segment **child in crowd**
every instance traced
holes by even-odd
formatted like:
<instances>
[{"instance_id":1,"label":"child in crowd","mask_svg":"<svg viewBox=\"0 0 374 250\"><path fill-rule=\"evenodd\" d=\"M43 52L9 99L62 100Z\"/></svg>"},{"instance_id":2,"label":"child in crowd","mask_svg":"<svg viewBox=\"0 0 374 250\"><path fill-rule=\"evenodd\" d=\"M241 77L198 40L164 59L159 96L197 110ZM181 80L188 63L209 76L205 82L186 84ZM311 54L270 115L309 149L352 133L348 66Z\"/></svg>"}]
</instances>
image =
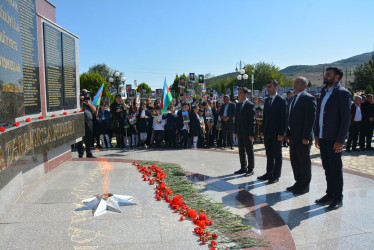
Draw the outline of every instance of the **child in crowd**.
<instances>
[{"instance_id":1,"label":"child in crowd","mask_svg":"<svg viewBox=\"0 0 374 250\"><path fill-rule=\"evenodd\" d=\"M206 144L205 145L206 132L206 128L205 124L206 124L204 116L204 110L203 108L199 108L198 111L199 121L202 132L199 136L201 136L198 139L198 147L201 148L205 148Z\"/></svg>"},{"instance_id":2,"label":"child in crowd","mask_svg":"<svg viewBox=\"0 0 374 250\"><path fill-rule=\"evenodd\" d=\"M135 105L130 111L128 118L130 125L129 131L131 136L131 139L132 147L137 147L139 142L139 138L137 129L136 125L137 121L137 115L138 109Z\"/></svg>"},{"instance_id":3,"label":"child in crowd","mask_svg":"<svg viewBox=\"0 0 374 250\"><path fill-rule=\"evenodd\" d=\"M152 133L156 142L156 147L159 147L164 138L164 130L165 122L167 122L163 119L163 115L161 113L161 109L160 107L156 107L157 112L158 116L153 118L153 124L152 129L153 127L153 131Z\"/></svg>"},{"instance_id":4,"label":"child in crowd","mask_svg":"<svg viewBox=\"0 0 374 250\"><path fill-rule=\"evenodd\" d=\"M193 148L197 148L198 139L203 135L203 132L201 127L200 124L199 113L198 115L199 108L198 106L194 106L193 105L192 110L190 117L190 132L193 139Z\"/></svg>"},{"instance_id":5,"label":"child in crowd","mask_svg":"<svg viewBox=\"0 0 374 250\"><path fill-rule=\"evenodd\" d=\"M175 148L176 147L176 143L177 125L177 117L175 113L176 109L175 106L171 105L172 106L169 106L170 113L163 115L163 119L166 120L165 130L167 131L167 132L169 147L171 147Z\"/></svg>"},{"instance_id":6,"label":"child in crowd","mask_svg":"<svg viewBox=\"0 0 374 250\"><path fill-rule=\"evenodd\" d=\"M96 118L97 117L98 124L99 128L99 132L101 139L103 148L107 147L110 148L110 142L107 127L108 122L110 118L110 111L107 109L105 104L101 104L100 109L98 109ZM104 138L105 136L105 140Z\"/></svg>"},{"instance_id":7,"label":"child in crowd","mask_svg":"<svg viewBox=\"0 0 374 250\"><path fill-rule=\"evenodd\" d=\"M139 110L138 118L137 121L137 125L138 131L140 134L141 147L142 146L146 148L147 148L147 143L146 145L147 137L147 133L149 126L150 119L152 118L150 112L147 108L145 101L141 106L141 110Z\"/></svg>"},{"instance_id":8,"label":"child in crowd","mask_svg":"<svg viewBox=\"0 0 374 250\"><path fill-rule=\"evenodd\" d=\"M187 103L183 103L182 105L182 109L178 112L178 119L177 117L178 123L178 127L180 131L183 138L183 148L187 149L188 147L189 128L189 124L190 120L189 115L190 114L188 110L189 109L189 105Z\"/></svg>"}]
</instances>

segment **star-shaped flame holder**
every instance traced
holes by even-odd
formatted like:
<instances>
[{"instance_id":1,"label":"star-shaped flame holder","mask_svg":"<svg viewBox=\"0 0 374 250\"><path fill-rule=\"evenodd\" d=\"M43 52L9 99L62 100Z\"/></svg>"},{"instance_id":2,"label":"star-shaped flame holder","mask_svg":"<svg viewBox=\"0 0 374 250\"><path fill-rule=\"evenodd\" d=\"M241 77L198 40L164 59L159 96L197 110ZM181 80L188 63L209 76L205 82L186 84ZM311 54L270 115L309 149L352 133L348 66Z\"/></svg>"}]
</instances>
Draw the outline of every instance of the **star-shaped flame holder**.
<instances>
[{"instance_id":1,"label":"star-shaped flame holder","mask_svg":"<svg viewBox=\"0 0 374 250\"><path fill-rule=\"evenodd\" d=\"M114 212L121 213L120 206L132 205L136 205L137 204L132 201L134 196L122 195L107 193L103 193L105 194L96 195L93 197L86 199L82 201L86 208L91 209L92 209L94 217L95 216L99 216L106 213L108 210Z\"/></svg>"}]
</instances>

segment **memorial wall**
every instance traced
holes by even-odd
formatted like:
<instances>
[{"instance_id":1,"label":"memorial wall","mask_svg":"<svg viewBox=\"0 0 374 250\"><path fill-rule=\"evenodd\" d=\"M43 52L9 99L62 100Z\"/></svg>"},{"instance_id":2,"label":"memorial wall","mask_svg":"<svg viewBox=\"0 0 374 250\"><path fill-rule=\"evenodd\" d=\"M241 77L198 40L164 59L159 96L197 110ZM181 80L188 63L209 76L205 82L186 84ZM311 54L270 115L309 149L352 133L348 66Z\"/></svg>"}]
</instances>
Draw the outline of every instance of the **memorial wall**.
<instances>
[{"instance_id":1,"label":"memorial wall","mask_svg":"<svg viewBox=\"0 0 374 250\"><path fill-rule=\"evenodd\" d=\"M49 21L43 19L43 41L38 41L36 17L37 19L35 0L1 0L0 11L0 125L13 124L16 118L40 113L42 109L41 104L41 98L45 98L47 103L46 108L48 112L71 109L77 108L77 89L76 38ZM38 42L44 44L44 71L46 96L41 96L39 70L38 46Z\"/></svg>"},{"instance_id":2,"label":"memorial wall","mask_svg":"<svg viewBox=\"0 0 374 250\"><path fill-rule=\"evenodd\" d=\"M40 177L40 168L44 168L46 172L50 171L51 166L56 167L64 161L71 159L71 145L84 135L84 114L80 112L78 90L79 89L78 56L78 37L72 34L54 23L55 18L55 6L48 0L0 0L0 214L9 200L3 200L2 189L9 184L15 190L20 190L24 184L30 181L31 176ZM23 178L19 176L28 176L27 180ZM11 197L17 197L16 193Z\"/></svg>"}]
</instances>

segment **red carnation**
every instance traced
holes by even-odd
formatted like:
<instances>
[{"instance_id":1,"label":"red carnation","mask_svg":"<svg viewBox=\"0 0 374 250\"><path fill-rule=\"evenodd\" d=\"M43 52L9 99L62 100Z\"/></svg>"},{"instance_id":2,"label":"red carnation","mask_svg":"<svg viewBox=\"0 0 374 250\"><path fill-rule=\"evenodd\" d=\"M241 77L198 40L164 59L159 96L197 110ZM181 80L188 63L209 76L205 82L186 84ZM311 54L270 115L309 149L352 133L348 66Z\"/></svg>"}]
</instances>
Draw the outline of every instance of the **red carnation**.
<instances>
[{"instance_id":1,"label":"red carnation","mask_svg":"<svg viewBox=\"0 0 374 250\"><path fill-rule=\"evenodd\" d=\"M6 130L4 126L1 126L0 128L0 132L5 132L5 130Z\"/></svg>"},{"instance_id":2,"label":"red carnation","mask_svg":"<svg viewBox=\"0 0 374 250\"><path fill-rule=\"evenodd\" d=\"M54 114L52 114L51 117L56 117L56 115Z\"/></svg>"},{"instance_id":3,"label":"red carnation","mask_svg":"<svg viewBox=\"0 0 374 250\"><path fill-rule=\"evenodd\" d=\"M19 122L15 122L14 124L13 122L13 126L18 127L19 126Z\"/></svg>"},{"instance_id":4,"label":"red carnation","mask_svg":"<svg viewBox=\"0 0 374 250\"><path fill-rule=\"evenodd\" d=\"M183 215L182 217L181 215L180 220L183 221L184 219Z\"/></svg>"},{"instance_id":5,"label":"red carnation","mask_svg":"<svg viewBox=\"0 0 374 250\"><path fill-rule=\"evenodd\" d=\"M39 116L38 119L44 119L44 117L43 116Z\"/></svg>"},{"instance_id":6,"label":"red carnation","mask_svg":"<svg viewBox=\"0 0 374 250\"><path fill-rule=\"evenodd\" d=\"M27 117L26 122L30 122L31 120L32 119L28 118Z\"/></svg>"},{"instance_id":7,"label":"red carnation","mask_svg":"<svg viewBox=\"0 0 374 250\"><path fill-rule=\"evenodd\" d=\"M82 108L80 111L81 112L83 112Z\"/></svg>"},{"instance_id":8,"label":"red carnation","mask_svg":"<svg viewBox=\"0 0 374 250\"><path fill-rule=\"evenodd\" d=\"M211 243L212 248L213 247L218 245L217 244L216 241L212 240Z\"/></svg>"},{"instance_id":9,"label":"red carnation","mask_svg":"<svg viewBox=\"0 0 374 250\"><path fill-rule=\"evenodd\" d=\"M74 111L74 113L77 113L77 111Z\"/></svg>"},{"instance_id":10,"label":"red carnation","mask_svg":"<svg viewBox=\"0 0 374 250\"><path fill-rule=\"evenodd\" d=\"M67 112L63 112L63 115L67 115Z\"/></svg>"},{"instance_id":11,"label":"red carnation","mask_svg":"<svg viewBox=\"0 0 374 250\"><path fill-rule=\"evenodd\" d=\"M217 237L218 239L218 235L215 233L213 233L212 236L212 238L216 239Z\"/></svg>"},{"instance_id":12,"label":"red carnation","mask_svg":"<svg viewBox=\"0 0 374 250\"><path fill-rule=\"evenodd\" d=\"M190 211L189 209L188 216L191 217L193 219L195 219L197 216L197 211L196 213L195 209L191 209Z\"/></svg>"}]
</instances>

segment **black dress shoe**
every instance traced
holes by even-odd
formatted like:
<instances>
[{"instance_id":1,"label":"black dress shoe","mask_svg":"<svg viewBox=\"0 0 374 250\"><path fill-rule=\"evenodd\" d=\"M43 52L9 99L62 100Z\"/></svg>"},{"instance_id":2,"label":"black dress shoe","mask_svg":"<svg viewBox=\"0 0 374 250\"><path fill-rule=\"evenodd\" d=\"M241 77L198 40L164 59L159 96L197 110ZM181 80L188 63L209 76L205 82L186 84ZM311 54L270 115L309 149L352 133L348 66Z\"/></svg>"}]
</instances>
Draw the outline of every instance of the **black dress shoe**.
<instances>
[{"instance_id":1,"label":"black dress shoe","mask_svg":"<svg viewBox=\"0 0 374 250\"><path fill-rule=\"evenodd\" d=\"M259 180L268 180L272 177L271 176L267 174L263 174L265 175L259 176L256 178Z\"/></svg>"},{"instance_id":2,"label":"black dress shoe","mask_svg":"<svg viewBox=\"0 0 374 250\"><path fill-rule=\"evenodd\" d=\"M270 180L269 178L268 184L272 184L278 182L279 180L279 178L271 178Z\"/></svg>"},{"instance_id":3,"label":"black dress shoe","mask_svg":"<svg viewBox=\"0 0 374 250\"><path fill-rule=\"evenodd\" d=\"M83 155L79 154L78 156L79 158L83 158Z\"/></svg>"},{"instance_id":4,"label":"black dress shoe","mask_svg":"<svg viewBox=\"0 0 374 250\"><path fill-rule=\"evenodd\" d=\"M297 185L295 183L294 185L286 188L286 191L291 191L289 192L296 190L297 189Z\"/></svg>"},{"instance_id":5,"label":"black dress shoe","mask_svg":"<svg viewBox=\"0 0 374 250\"><path fill-rule=\"evenodd\" d=\"M346 149L346 152L351 152L351 150L350 149Z\"/></svg>"},{"instance_id":6,"label":"black dress shoe","mask_svg":"<svg viewBox=\"0 0 374 250\"><path fill-rule=\"evenodd\" d=\"M301 187L297 188L293 190L293 194L300 195L304 194L309 192L309 187Z\"/></svg>"},{"instance_id":7,"label":"black dress shoe","mask_svg":"<svg viewBox=\"0 0 374 250\"><path fill-rule=\"evenodd\" d=\"M329 210L335 210L343 206L343 202L341 201L335 200L333 201L332 201L330 205L328 207Z\"/></svg>"},{"instance_id":8,"label":"black dress shoe","mask_svg":"<svg viewBox=\"0 0 374 250\"><path fill-rule=\"evenodd\" d=\"M360 151L357 149L352 149L352 151L356 152Z\"/></svg>"},{"instance_id":9,"label":"black dress shoe","mask_svg":"<svg viewBox=\"0 0 374 250\"><path fill-rule=\"evenodd\" d=\"M85 157L87 158L97 158L91 154L90 154Z\"/></svg>"},{"instance_id":10,"label":"black dress shoe","mask_svg":"<svg viewBox=\"0 0 374 250\"><path fill-rule=\"evenodd\" d=\"M235 170L234 174L243 174L247 172L243 169L241 169L236 171Z\"/></svg>"},{"instance_id":11,"label":"black dress shoe","mask_svg":"<svg viewBox=\"0 0 374 250\"><path fill-rule=\"evenodd\" d=\"M252 169L252 171L248 171L244 176L246 177L251 176L255 173L254 172Z\"/></svg>"},{"instance_id":12,"label":"black dress shoe","mask_svg":"<svg viewBox=\"0 0 374 250\"><path fill-rule=\"evenodd\" d=\"M323 196L322 198L315 200L315 203L323 205L330 203L333 201L333 198L327 195Z\"/></svg>"},{"instance_id":13,"label":"black dress shoe","mask_svg":"<svg viewBox=\"0 0 374 250\"><path fill-rule=\"evenodd\" d=\"M233 146L230 146L230 149L233 150Z\"/></svg>"}]
</instances>

